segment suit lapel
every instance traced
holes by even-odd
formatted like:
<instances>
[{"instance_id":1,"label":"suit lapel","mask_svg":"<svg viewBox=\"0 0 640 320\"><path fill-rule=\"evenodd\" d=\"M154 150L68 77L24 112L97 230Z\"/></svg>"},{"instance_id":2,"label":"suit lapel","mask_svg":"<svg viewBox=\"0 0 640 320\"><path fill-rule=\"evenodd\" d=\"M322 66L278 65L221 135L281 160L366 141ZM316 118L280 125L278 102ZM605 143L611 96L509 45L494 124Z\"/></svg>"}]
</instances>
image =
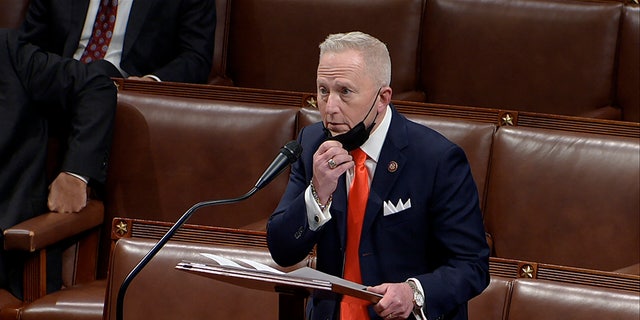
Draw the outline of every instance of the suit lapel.
<instances>
[{"instance_id":1,"label":"suit lapel","mask_svg":"<svg viewBox=\"0 0 640 320\"><path fill-rule=\"evenodd\" d=\"M139 35L141 31L144 21L146 21L150 9L155 2L155 0L135 0L132 4L130 12L124 39L122 56L122 60L126 60L125 59Z\"/></svg>"},{"instance_id":2,"label":"suit lapel","mask_svg":"<svg viewBox=\"0 0 640 320\"><path fill-rule=\"evenodd\" d=\"M65 37L67 40L64 45L62 55L70 57L73 56L78 47L78 45L84 26L86 18L89 5L89 0L84 0L80 1L69 1L70 10L68 12L69 16L67 21L70 21L69 29L68 30L69 34Z\"/></svg>"},{"instance_id":3,"label":"suit lapel","mask_svg":"<svg viewBox=\"0 0 640 320\"><path fill-rule=\"evenodd\" d=\"M364 220L363 225L363 234L370 229L374 222L379 217L383 206L383 202L396 184L399 177L406 164L406 156L401 152L408 143L406 124L406 120L392 108L393 115L390 127L379 157L371 187ZM396 168L390 169L395 161Z\"/></svg>"}]
</instances>

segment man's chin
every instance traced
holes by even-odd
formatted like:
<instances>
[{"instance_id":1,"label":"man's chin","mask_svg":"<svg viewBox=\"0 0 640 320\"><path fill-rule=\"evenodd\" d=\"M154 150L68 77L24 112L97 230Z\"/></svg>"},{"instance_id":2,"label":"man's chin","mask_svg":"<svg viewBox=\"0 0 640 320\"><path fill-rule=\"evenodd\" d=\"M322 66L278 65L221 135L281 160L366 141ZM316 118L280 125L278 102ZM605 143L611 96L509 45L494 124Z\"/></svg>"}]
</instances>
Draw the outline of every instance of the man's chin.
<instances>
[{"instance_id":1,"label":"man's chin","mask_svg":"<svg viewBox=\"0 0 640 320\"><path fill-rule=\"evenodd\" d=\"M331 134L333 136L339 135L345 133L349 131L349 127L346 125L331 125L331 124L326 127L327 129Z\"/></svg>"}]
</instances>

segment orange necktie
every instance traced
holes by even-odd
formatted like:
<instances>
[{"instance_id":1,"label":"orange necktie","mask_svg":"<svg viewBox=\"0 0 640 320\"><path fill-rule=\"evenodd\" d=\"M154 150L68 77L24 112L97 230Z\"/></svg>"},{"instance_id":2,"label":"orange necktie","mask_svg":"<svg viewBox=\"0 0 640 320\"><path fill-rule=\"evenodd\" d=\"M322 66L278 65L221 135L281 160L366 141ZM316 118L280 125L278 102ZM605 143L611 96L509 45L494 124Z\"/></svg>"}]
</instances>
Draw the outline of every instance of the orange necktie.
<instances>
[{"instance_id":1,"label":"orange necktie","mask_svg":"<svg viewBox=\"0 0 640 320\"><path fill-rule=\"evenodd\" d=\"M368 171L365 165L365 161L368 156L360 149L356 149L351 152L355 162L355 170L354 179L351 186L348 198L347 227L347 234L344 273L344 278L348 280L361 284L362 282L359 257L359 245L366 206L369 193L369 184ZM341 305L340 320L352 320L369 319L367 308L368 302L360 299L345 295L342 300Z\"/></svg>"}]
</instances>

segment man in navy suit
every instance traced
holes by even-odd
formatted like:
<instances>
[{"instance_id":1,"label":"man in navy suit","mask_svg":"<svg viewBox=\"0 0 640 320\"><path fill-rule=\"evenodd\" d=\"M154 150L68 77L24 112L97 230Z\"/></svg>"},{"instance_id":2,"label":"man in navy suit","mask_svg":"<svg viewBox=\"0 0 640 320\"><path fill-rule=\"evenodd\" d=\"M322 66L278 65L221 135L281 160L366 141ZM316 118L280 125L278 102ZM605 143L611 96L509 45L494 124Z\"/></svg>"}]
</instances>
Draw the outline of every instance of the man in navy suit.
<instances>
[{"instance_id":1,"label":"man in navy suit","mask_svg":"<svg viewBox=\"0 0 640 320\"><path fill-rule=\"evenodd\" d=\"M354 179L354 154L356 149L364 150L370 186L356 255L362 282L369 290L383 296L376 305L364 303L363 311L370 319L467 319L467 301L483 291L489 281L488 262L489 250L485 237L477 190L464 151L433 130L409 121L390 104L392 93L390 85L391 64L387 47L378 40L361 32L331 35L321 44L317 78L318 107L323 121L301 129L298 139L303 148L301 159L292 165L289 183L280 203L268 221L267 230L268 245L274 261L284 266L294 265L316 248L318 270L340 277L344 277L347 241L351 228L347 213L349 187ZM308 319L341 319L357 317L341 315L341 309L347 309L357 303L337 295L315 292L307 304Z\"/></svg>"},{"instance_id":2,"label":"man in navy suit","mask_svg":"<svg viewBox=\"0 0 640 320\"><path fill-rule=\"evenodd\" d=\"M18 39L18 34L14 30L0 29L0 125L0 241L3 230L23 221L49 211L65 213L78 212L87 205L88 186L99 187L105 183L116 106L117 94L115 83L104 73L113 66L103 60L87 64L45 52L39 48ZM6 288L17 297L22 297L22 265L24 256L17 252L6 252L0 246L0 287ZM58 124L72 132L61 148L62 157L61 164L49 180L46 170L50 124L52 118L65 118ZM61 267L60 252L48 252L47 265L48 292L61 288Z\"/></svg>"},{"instance_id":3,"label":"man in navy suit","mask_svg":"<svg viewBox=\"0 0 640 320\"><path fill-rule=\"evenodd\" d=\"M196 83L207 83L212 63L216 15L215 0L109 0L117 3L117 16L109 49L104 59L110 61L121 72L110 76L117 77L131 77L142 80L153 80ZM48 51L67 57L73 57L79 60L91 36L93 23L101 1L97 0L31 0L22 28L24 39Z\"/></svg>"}]
</instances>

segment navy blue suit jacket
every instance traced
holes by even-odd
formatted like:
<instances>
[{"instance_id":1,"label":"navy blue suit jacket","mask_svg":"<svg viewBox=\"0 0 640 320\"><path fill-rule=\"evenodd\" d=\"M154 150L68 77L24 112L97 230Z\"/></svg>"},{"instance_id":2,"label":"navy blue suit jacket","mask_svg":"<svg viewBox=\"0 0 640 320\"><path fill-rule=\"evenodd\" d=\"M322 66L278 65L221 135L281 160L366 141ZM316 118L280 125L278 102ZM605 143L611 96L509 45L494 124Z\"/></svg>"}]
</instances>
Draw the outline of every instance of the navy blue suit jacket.
<instances>
[{"instance_id":1,"label":"navy blue suit jacket","mask_svg":"<svg viewBox=\"0 0 640 320\"><path fill-rule=\"evenodd\" d=\"M214 0L135 0L132 5L126 30L120 67L132 76L156 75L163 81L205 83L211 71L216 20L216 9ZM31 0L22 28L24 38L50 52L72 58L78 46L89 5L89 0Z\"/></svg>"},{"instance_id":2,"label":"navy blue suit jacket","mask_svg":"<svg viewBox=\"0 0 640 320\"><path fill-rule=\"evenodd\" d=\"M360 245L361 269L364 285L372 286L387 282L402 282L411 277L419 279L425 289L426 303L425 311L429 319L467 319L467 301L481 292L489 284L488 264L489 251L485 236L477 189L471 174L469 165L463 150L433 130L408 120L392 107L393 116L387 136L383 145L374 176L365 215ZM317 269L338 276L342 275L346 228L347 195L344 175L339 181L331 207L332 219L315 232L308 228L304 192L312 177L312 158L319 145L325 141L321 123L316 123L303 129L298 138L303 148L301 159L292 165L289 183L281 201L268 223L268 245L274 260L281 265L291 265L301 260L317 245ZM316 292L310 301L308 311L311 319L332 319L336 315L339 297ZM409 209L387 216L383 216L383 201L389 201L395 205L400 201L404 203L410 199L412 204ZM397 170L392 170L393 162L397 163ZM372 319L377 317L370 307Z\"/></svg>"}]
</instances>

